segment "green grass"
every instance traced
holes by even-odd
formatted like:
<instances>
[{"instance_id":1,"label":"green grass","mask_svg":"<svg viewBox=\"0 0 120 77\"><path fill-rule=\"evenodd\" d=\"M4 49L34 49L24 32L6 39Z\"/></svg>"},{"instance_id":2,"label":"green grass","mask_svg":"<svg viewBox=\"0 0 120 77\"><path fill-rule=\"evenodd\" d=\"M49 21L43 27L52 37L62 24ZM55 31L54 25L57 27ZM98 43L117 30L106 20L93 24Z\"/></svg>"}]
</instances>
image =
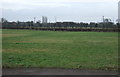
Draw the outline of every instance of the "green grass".
<instances>
[{"instance_id":1,"label":"green grass","mask_svg":"<svg viewBox=\"0 0 120 77\"><path fill-rule=\"evenodd\" d=\"M3 49L2 47L3 55L3 67L9 67L13 68L18 67L30 67L49 68L61 68L80 69L113 69L111 70L117 69L118 65L118 60L117 62L118 54L118 33L114 32L60 32L48 31L44 31L24 30L16 30L4 29L3 32L3 38L2 43Z\"/></svg>"}]
</instances>

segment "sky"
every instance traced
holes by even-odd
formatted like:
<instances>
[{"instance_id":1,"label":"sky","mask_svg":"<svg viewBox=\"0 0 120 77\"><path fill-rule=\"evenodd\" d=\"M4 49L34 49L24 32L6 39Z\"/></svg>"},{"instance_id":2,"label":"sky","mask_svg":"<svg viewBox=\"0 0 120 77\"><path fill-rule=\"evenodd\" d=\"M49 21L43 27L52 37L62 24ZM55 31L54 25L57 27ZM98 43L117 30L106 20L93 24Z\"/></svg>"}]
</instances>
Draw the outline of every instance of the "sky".
<instances>
[{"instance_id":1,"label":"sky","mask_svg":"<svg viewBox=\"0 0 120 77\"><path fill-rule=\"evenodd\" d=\"M118 1L120 0L2 0L0 8L2 12L2 17L6 18L9 21L33 21L34 16L36 19L36 21L41 20L42 16L46 16L48 18L48 22L55 22L55 18L57 22L61 22L65 21L70 22L70 21L77 22L101 22L102 20L102 16L105 16L105 18L109 18L113 21L116 21L118 18Z\"/></svg>"}]
</instances>

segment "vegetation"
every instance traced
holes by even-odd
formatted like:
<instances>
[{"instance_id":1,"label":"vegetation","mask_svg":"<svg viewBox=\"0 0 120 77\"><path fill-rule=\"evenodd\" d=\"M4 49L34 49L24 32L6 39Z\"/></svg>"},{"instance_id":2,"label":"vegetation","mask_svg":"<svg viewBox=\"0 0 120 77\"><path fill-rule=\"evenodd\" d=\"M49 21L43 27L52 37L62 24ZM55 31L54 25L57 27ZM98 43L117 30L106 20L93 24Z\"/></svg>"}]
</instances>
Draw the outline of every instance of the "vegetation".
<instances>
[{"instance_id":1,"label":"vegetation","mask_svg":"<svg viewBox=\"0 0 120 77\"><path fill-rule=\"evenodd\" d=\"M3 49L2 47L3 55L3 67L5 68L9 67L10 68L20 67L18 68L25 67L30 67L49 68L62 68L81 69L109 69L116 70L118 66L117 67L118 61L117 62L118 54L118 33L114 32L59 32L47 31L43 31L23 30L19 30L3 29L3 43L2 41Z\"/></svg>"},{"instance_id":2,"label":"vegetation","mask_svg":"<svg viewBox=\"0 0 120 77\"><path fill-rule=\"evenodd\" d=\"M99 31L110 32L108 31L116 32L120 31L119 27L120 25L120 24L116 23L118 24L115 24L107 19L103 22L97 23L93 22L87 23L82 22L78 23L72 22L63 22L49 23L42 23L39 21L35 22L31 21L23 22L18 21L16 22L10 22L3 18L2 19L2 26L3 24L2 28L5 29L28 29L41 30L45 30L60 31L94 31L101 32Z\"/></svg>"}]
</instances>

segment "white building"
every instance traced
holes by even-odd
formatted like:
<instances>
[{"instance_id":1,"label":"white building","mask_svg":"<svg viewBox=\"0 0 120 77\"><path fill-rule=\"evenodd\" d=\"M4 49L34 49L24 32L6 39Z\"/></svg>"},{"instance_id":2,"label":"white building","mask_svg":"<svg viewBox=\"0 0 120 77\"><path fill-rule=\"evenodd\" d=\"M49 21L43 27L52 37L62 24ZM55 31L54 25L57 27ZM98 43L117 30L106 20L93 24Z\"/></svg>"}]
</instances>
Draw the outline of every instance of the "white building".
<instances>
[{"instance_id":1,"label":"white building","mask_svg":"<svg viewBox=\"0 0 120 77\"><path fill-rule=\"evenodd\" d=\"M118 3L118 23L120 23L120 0Z\"/></svg>"},{"instance_id":2,"label":"white building","mask_svg":"<svg viewBox=\"0 0 120 77\"><path fill-rule=\"evenodd\" d=\"M42 16L42 22L43 24L47 24L47 17L43 16Z\"/></svg>"}]
</instances>

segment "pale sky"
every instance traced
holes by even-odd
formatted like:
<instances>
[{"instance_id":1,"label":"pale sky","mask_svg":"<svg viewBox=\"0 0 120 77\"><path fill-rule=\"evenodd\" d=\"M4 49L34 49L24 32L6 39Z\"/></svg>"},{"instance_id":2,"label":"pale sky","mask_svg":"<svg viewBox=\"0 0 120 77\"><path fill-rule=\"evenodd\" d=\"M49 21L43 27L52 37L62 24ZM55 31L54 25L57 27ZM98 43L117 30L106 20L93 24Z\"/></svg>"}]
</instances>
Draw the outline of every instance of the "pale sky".
<instances>
[{"instance_id":1,"label":"pale sky","mask_svg":"<svg viewBox=\"0 0 120 77\"><path fill-rule=\"evenodd\" d=\"M41 20L42 15L43 16L47 16L49 21L50 22L54 22L56 16L57 21L66 21L83 22L98 22L102 21L102 16L106 16L104 17L109 18L115 21L118 17L118 1L120 0L2 0L2 6L0 6L1 9L2 7L2 17L3 17L10 21L18 21L16 20L22 21L26 21L33 20L34 17L36 17L36 20Z\"/></svg>"}]
</instances>

